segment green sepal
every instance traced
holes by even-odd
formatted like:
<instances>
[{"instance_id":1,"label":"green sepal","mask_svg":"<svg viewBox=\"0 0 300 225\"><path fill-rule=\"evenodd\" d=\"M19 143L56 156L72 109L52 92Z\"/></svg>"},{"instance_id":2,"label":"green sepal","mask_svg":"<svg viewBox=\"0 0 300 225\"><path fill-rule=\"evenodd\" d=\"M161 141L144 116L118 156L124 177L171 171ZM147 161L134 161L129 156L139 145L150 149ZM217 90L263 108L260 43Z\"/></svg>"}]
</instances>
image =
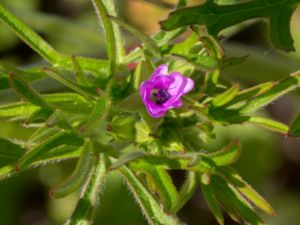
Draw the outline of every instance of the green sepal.
<instances>
[{"instance_id":1,"label":"green sepal","mask_svg":"<svg viewBox=\"0 0 300 225\"><path fill-rule=\"evenodd\" d=\"M65 197L65 196L78 189L87 181L90 174L90 172L93 167L95 159L95 155L93 149L92 142L86 140L80 150L81 151L79 159L76 165L76 167L71 175L68 179L58 186L50 191L50 196L57 198Z\"/></svg>"},{"instance_id":2,"label":"green sepal","mask_svg":"<svg viewBox=\"0 0 300 225\"><path fill-rule=\"evenodd\" d=\"M114 117L113 117L109 131L109 132L116 140L121 141L127 141L131 140L131 141L135 139L135 126L136 118L128 115L118 115Z\"/></svg>"}]
</instances>

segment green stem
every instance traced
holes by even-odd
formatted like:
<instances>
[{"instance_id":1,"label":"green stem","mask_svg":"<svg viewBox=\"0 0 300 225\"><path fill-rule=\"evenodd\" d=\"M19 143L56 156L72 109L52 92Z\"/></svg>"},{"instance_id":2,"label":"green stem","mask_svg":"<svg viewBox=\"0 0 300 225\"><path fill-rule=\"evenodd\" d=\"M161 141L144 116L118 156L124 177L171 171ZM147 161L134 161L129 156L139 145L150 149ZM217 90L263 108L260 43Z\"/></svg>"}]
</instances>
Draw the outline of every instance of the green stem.
<instances>
[{"instance_id":1,"label":"green stem","mask_svg":"<svg viewBox=\"0 0 300 225\"><path fill-rule=\"evenodd\" d=\"M116 40L114 32L113 26L110 20L107 18L108 12L104 4L101 0L91 0L94 5L99 20L101 20L105 30L106 38L107 52L109 60L110 60L111 66L110 70L111 76L114 76L116 68L117 59L116 50Z\"/></svg>"}]
</instances>

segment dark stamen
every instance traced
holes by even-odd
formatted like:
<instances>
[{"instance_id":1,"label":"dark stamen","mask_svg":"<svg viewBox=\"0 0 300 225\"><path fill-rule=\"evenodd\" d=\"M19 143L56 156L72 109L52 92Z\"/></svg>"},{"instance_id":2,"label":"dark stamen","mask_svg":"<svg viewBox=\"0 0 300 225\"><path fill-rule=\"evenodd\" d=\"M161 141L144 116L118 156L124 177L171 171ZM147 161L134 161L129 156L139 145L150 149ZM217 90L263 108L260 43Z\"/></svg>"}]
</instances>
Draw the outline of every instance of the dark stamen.
<instances>
[{"instance_id":1,"label":"dark stamen","mask_svg":"<svg viewBox=\"0 0 300 225\"><path fill-rule=\"evenodd\" d=\"M165 102L171 97L169 93L166 90L162 89L153 89L151 95L151 100L157 104L159 105L164 103Z\"/></svg>"}]
</instances>

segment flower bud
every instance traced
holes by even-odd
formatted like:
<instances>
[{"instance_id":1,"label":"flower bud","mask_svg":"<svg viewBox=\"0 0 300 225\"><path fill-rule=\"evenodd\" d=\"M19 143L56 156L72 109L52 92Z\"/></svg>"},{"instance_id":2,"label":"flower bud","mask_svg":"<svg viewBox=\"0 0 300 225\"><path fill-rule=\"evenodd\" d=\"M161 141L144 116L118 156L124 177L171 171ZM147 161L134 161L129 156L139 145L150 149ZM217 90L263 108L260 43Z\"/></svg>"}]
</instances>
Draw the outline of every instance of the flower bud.
<instances>
[{"instance_id":1,"label":"flower bud","mask_svg":"<svg viewBox=\"0 0 300 225\"><path fill-rule=\"evenodd\" d=\"M121 115L120 117L119 115L114 117L113 116L112 123L108 125L108 131L115 139L120 141L124 140L128 140L128 141L136 139L135 138L135 132L134 125L136 120L134 117Z\"/></svg>"}]
</instances>

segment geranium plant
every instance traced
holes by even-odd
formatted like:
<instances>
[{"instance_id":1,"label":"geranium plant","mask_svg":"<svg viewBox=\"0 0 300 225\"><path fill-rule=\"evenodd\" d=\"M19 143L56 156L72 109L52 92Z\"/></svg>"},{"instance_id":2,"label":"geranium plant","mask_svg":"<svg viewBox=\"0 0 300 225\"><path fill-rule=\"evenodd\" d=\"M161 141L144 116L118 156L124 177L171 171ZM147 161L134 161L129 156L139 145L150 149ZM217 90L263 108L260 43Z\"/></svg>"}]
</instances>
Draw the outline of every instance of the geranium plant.
<instances>
[{"instance_id":1,"label":"geranium plant","mask_svg":"<svg viewBox=\"0 0 300 225\"><path fill-rule=\"evenodd\" d=\"M64 197L74 191L81 190L79 201L66 224L92 224L94 211L101 199L99 192L107 175L113 171L118 171L125 181L150 225L177 225L185 223L177 217L177 213L193 195L199 185L209 208L219 224L224 224L223 214L227 213L232 219L242 224L265 224L257 213L257 209L273 216L274 212L269 203L248 184L232 167L241 154L241 147L238 140L234 140L226 146L213 152L203 151L205 144L214 142L214 127L219 124L229 126L233 124L253 124L285 135L300 136L300 123L299 116L290 126L268 118L255 115L256 111L300 86L300 72L296 71L280 81L262 83L247 89L241 89L239 84L228 82L219 76L224 68L245 62L245 57L228 57L222 47L220 34L222 30L250 19L263 18L268 20L270 31L270 40L276 50L293 51L293 40L290 33L290 19L300 0L252 0L226 4L209 0L199 6L187 7L187 1L179 0L177 6L167 19L161 22L161 31L151 37L146 35L116 15L113 0L92 0L100 23L104 27L107 50L107 60L60 54L36 33L0 4L0 20L15 32L19 37L45 60L45 65L23 69L0 63L0 90L12 89L20 96L19 101L0 105L0 117L37 129L26 142L20 142L9 139L0 139L1 152L0 159L9 158L0 169L0 180L6 179L30 168L64 160L78 158L76 167L68 179L49 190L50 196L54 198ZM50 93L40 93L31 86L31 82L49 77L68 87L68 92ZM141 40L141 45L129 53L125 53L120 28L127 30ZM180 170L186 172L186 179L178 190L169 174L173 170Z\"/></svg>"}]
</instances>

